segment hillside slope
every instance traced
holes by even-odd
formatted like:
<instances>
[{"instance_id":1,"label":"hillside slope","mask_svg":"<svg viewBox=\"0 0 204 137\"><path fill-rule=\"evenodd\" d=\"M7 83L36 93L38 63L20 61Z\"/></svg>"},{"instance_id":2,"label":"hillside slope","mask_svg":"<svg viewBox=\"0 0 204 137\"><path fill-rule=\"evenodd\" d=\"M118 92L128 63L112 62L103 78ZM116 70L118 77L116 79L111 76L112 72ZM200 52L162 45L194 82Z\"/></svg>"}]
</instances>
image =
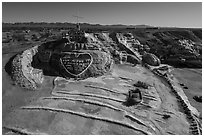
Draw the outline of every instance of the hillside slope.
<instances>
[{"instance_id":1,"label":"hillside slope","mask_svg":"<svg viewBox=\"0 0 204 137\"><path fill-rule=\"evenodd\" d=\"M156 55L164 62L162 63L166 63L174 65L182 64L183 66L192 67L192 66L197 67L201 67L202 61L201 62L202 50L202 30L200 29L191 29L193 30L187 29L181 29L183 30L175 29L163 29L161 30L140 31L136 31L132 32L132 33L136 39L140 41L140 43L144 45L148 45L150 48L150 52L155 54Z\"/></svg>"}]
</instances>

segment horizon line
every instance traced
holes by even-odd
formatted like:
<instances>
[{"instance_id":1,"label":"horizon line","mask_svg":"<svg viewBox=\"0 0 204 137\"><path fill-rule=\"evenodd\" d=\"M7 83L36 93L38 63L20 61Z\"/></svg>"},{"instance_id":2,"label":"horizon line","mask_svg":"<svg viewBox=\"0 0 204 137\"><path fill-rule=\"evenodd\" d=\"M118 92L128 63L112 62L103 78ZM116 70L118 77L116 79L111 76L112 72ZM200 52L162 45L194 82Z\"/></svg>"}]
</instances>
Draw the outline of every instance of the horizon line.
<instances>
[{"instance_id":1,"label":"horizon line","mask_svg":"<svg viewBox=\"0 0 204 137\"><path fill-rule=\"evenodd\" d=\"M202 30L202 26L200 27L187 27L183 26L185 27L173 26L156 26L145 24L139 24L135 25L131 24L119 24L121 23L117 24L107 24L93 23L82 22L79 24L86 24L93 25L108 26L118 25L125 26L134 26L132 27L137 26L144 26L151 27L166 28L201 28ZM54 24L60 23L64 24L67 23L72 24L76 24L78 23L70 22L43 22L45 21L40 22L36 21L38 22L29 21L31 22L3 22L2 20L2 24L5 23L10 24L23 23L21 24L26 23L48 23L46 24L56 23Z\"/></svg>"}]
</instances>

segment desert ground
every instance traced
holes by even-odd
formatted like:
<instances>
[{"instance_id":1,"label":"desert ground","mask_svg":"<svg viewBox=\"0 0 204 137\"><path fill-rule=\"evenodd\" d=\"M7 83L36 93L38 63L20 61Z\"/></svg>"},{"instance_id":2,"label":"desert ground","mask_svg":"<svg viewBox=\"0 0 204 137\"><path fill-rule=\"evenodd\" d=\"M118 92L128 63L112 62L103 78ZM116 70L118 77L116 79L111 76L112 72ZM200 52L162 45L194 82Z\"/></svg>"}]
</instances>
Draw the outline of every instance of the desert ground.
<instances>
[{"instance_id":1,"label":"desert ground","mask_svg":"<svg viewBox=\"0 0 204 137\"><path fill-rule=\"evenodd\" d=\"M44 86L38 91L31 91L20 88L13 85L11 79L3 68L3 121L3 134L9 134L12 130L8 130L18 124L17 129L20 133L45 134L142 134L146 133L161 134L188 134L189 125L186 119L185 114L179 111L180 109L175 96L171 93L171 89L169 88L167 83L153 74L147 69L146 69L141 66L132 66L129 64L124 65L115 65L112 73L98 78L91 78L75 83L71 81L67 81L64 79L47 76L43 84ZM114 106L118 109L122 109L126 113L133 113L130 111L134 111L134 116L143 123L136 123L129 119L123 119L123 112L115 112L113 108L109 108L106 106L100 106L87 103L83 103L83 101L73 102L73 100L64 100L63 98L84 100L89 98L78 95L64 96L63 93L75 92L76 90L81 93L88 93L116 98L125 101L126 96L124 96L137 80L143 81L149 84L151 88L147 90L143 90L142 94L147 96L143 103L145 105L140 105L132 107L124 107L120 102L104 99L92 97L95 101L105 102ZM127 123L131 123L140 130L135 130L126 126L100 120L94 120L91 118L84 117L62 112L57 112L58 109L67 110L73 110L79 112L85 112L91 115L106 117L111 117L111 120ZM112 95L105 90L92 88L85 85L91 85L94 87L104 87L118 92L119 95L112 93ZM24 107L39 108L43 107L53 109L54 111L35 109L31 110L27 109L21 109ZM3 65L7 62L10 56L7 54L3 56ZM168 114L172 117L168 119L163 119L163 114ZM17 134L19 133L13 130L12 134ZM59 100L54 100L55 97L60 99ZM147 97L153 97L153 99Z\"/></svg>"},{"instance_id":2,"label":"desert ground","mask_svg":"<svg viewBox=\"0 0 204 137\"><path fill-rule=\"evenodd\" d=\"M78 134L95 135L121 135L136 134L141 135L145 134L172 135L179 135L202 134L202 103L196 102L192 97L196 95L202 96L202 79L201 58L202 50L200 46L201 41L197 30L168 30L157 30L151 29L140 30L131 34L126 32L102 33L97 31L97 33L86 33L88 38L88 42L97 43L108 49L115 62L111 70L103 75L96 77L89 77L85 79L76 80L72 78L65 78L58 76L44 74L44 79L40 87L36 90L31 90L21 87L15 83L11 77L11 72L9 64L15 55L32 47L54 39L55 41L56 37L48 38L44 37L44 33L37 41L31 40L27 40L21 43L11 40L8 42L3 43L2 62L2 125L3 134L65 134L74 135ZM197 68L181 68L171 67L171 73L154 73L161 65L167 67L168 59L177 58L175 54L169 56L172 52L178 53L183 57L173 61L173 63L185 60L188 67L193 65L187 61L194 61L198 59L198 62L194 62ZM145 64L132 61L142 58L143 49L162 56L158 57L162 60L157 69L152 69ZM142 95L142 101L134 104L130 103L128 99L129 91L138 89ZM136 56L136 58L131 58L127 62L119 63L117 58L115 52L125 51L132 56ZM173 47L170 53L168 49L172 46L163 43L167 42L180 45L182 50ZM138 82L143 82L147 87L135 85ZM30 37L33 33L31 30L31 34L26 32ZM148 43L150 48L144 48ZM187 53L192 55L182 56ZM160 43L156 46L155 41ZM184 41L180 36L185 37ZM164 36L161 41L162 34ZM179 35L177 39L175 37Z\"/></svg>"},{"instance_id":3,"label":"desert ground","mask_svg":"<svg viewBox=\"0 0 204 137\"><path fill-rule=\"evenodd\" d=\"M188 87L188 89L184 89L184 91L188 98L191 103L191 105L198 109L198 110L201 114L202 117L202 103L197 102L192 98L196 95L201 96L202 94L202 69L183 68L182 69L180 68L174 68L174 71L172 72L174 75L179 81L180 82L184 84Z\"/></svg>"}]
</instances>

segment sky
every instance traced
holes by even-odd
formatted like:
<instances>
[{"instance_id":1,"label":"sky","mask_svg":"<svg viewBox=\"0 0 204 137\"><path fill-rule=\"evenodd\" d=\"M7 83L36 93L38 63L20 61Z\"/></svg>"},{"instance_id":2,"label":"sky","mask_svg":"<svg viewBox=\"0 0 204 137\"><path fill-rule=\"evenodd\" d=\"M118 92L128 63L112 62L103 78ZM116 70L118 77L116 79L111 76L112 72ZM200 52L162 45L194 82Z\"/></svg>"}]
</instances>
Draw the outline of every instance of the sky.
<instances>
[{"instance_id":1,"label":"sky","mask_svg":"<svg viewBox=\"0 0 204 137\"><path fill-rule=\"evenodd\" d=\"M76 18L72 15L76 15L84 17L78 20L81 22L95 24L110 25L114 24L135 25L142 25L142 24L155 26L162 27L202 27L202 2L171 2L173 3L167 2L121 2L123 3L115 2L112 3L108 2L75 2L44 2L46 3L38 2L2 2L2 21L7 23L22 22L65 22L76 23Z\"/></svg>"}]
</instances>

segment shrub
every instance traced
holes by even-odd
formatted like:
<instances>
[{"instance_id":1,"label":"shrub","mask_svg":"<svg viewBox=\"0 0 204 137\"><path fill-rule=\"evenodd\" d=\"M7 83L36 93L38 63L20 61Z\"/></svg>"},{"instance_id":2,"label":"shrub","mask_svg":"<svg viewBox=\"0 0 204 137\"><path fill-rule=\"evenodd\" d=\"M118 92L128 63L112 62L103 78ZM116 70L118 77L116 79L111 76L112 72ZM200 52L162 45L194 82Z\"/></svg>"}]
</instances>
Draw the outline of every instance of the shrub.
<instances>
[{"instance_id":1,"label":"shrub","mask_svg":"<svg viewBox=\"0 0 204 137\"><path fill-rule=\"evenodd\" d=\"M138 81L138 82L133 85L133 86L138 87L145 88L143 89L148 89L148 84L144 82L140 81Z\"/></svg>"},{"instance_id":2,"label":"shrub","mask_svg":"<svg viewBox=\"0 0 204 137\"><path fill-rule=\"evenodd\" d=\"M164 114L163 117L163 119L167 119L171 117L170 115Z\"/></svg>"}]
</instances>

